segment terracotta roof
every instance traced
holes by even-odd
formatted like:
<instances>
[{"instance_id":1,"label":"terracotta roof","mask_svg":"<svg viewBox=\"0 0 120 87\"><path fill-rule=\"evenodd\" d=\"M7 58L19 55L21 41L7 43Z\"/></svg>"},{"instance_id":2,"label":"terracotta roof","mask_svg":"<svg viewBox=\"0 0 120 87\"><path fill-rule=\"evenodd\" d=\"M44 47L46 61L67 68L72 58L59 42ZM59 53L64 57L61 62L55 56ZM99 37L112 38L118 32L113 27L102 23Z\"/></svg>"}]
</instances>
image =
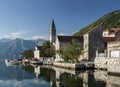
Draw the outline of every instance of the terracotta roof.
<instances>
[{"instance_id":1,"label":"terracotta roof","mask_svg":"<svg viewBox=\"0 0 120 87\"><path fill-rule=\"evenodd\" d=\"M59 41L61 41L68 42L73 40L71 39L74 39L78 41L83 42L83 36L57 36Z\"/></svg>"},{"instance_id":2,"label":"terracotta roof","mask_svg":"<svg viewBox=\"0 0 120 87\"><path fill-rule=\"evenodd\" d=\"M120 32L120 28L116 28L115 30L115 34L116 33Z\"/></svg>"},{"instance_id":3,"label":"terracotta roof","mask_svg":"<svg viewBox=\"0 0 120 87\"><path fill-rule=\"evenodd\" d=\"M102 41L107 42L116 41L118 39L115 37L102 37Z\"/></svg>"},{"instance_id":4,"label":"terracotta roof","mask_svg":"<svg viewBox=\"0 0 120 87\"><path fill-rule=\"evenodd\" d=\"M105 29L104 31L109 31L109 34L114 34L120 32L120 28L113 28L109 29Z\"/></svg>"}]
</instances>

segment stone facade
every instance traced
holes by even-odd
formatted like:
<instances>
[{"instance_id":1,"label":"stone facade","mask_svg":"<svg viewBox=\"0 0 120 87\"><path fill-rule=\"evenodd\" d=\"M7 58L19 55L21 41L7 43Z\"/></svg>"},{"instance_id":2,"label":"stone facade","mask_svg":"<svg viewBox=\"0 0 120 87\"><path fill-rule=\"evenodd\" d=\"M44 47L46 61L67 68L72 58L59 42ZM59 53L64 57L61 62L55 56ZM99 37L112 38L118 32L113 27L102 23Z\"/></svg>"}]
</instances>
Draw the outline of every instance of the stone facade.
<instances>
[{"instance_id":1,"label":"stone facade","mask_svg":"<svg viewBox=\"0 0 120 87\"><path fill-rule=\"evenodd\" d=\"M55 48L57 52L56 54L56 58L62 58L62 55L57 51L60 51L62 49L68 49L72 40L75 39L77 43L80 48L83 48L83 37L69 36L56 36L56 41Z\"/></svg>"},{"instance_id":2,"label":"stone facade","mask_svg":"<svg viewBox=\"0 0 120 87\"><path fill-rule=\"evenodd\" d=\"M96 53L96 49L99 47L102 47L102 25L100 25L98 26L93 29L89 31L85 34L84 35L84 57L85 59L93 61L95 58L96 54L94 53Z\"/></svg>"}]
</instances>

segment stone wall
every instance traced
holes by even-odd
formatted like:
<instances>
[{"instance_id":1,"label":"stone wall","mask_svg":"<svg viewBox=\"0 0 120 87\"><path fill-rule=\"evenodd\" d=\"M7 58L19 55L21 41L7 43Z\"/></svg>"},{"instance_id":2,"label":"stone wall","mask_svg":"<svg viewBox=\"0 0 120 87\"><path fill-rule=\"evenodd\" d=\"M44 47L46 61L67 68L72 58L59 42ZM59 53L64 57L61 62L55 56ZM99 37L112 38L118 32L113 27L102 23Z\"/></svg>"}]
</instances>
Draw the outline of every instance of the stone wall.
<instances>
[{"instance_id":1,"label":"stone wall","mask_svg":"<svg viewBox=\"0 0 120 87\"><path fill-rule=\"evenodd\" d=\"M107 64L108 58L102 57L96 57L94 61L94 67L98 69L107 69Z\"/></svg>"},{"instance_id":2,"label":"stone wall","mask_svg":"<svg viewBox=\"0 0 120 87\"><path fill-rule=\"evenodd\" d=\"M67 68L75 69L75 64L71 63L66 63L54 62L53 65L58 67Z\"/></svg>"},{"instance_id":3,"label":"stone wall","mask_svg":"<svg viewBox=\"0 0 120 87\"><path fill-rule=\"evenodd\" d=\"M70 63L58 62L54 62L53 65L57 67L65 68L70 69L84 69L88 67L90 67L90 68L94 66L90 66L90 62L89 64L88 62L89 66L87 66L87 63Z\"/></svg>"},{"instance_id":4,"label":"stone wall","mask_svg":"<svg viewBox=\"0 0 120 87\"><path fill-rule=\"evenodd\" d=\"M120 73L120 58L109 58L107 66L108 72L116 73Z\"/></svg>"},{"instance_id":5,"label":"stone wall","mask_svg":"<svg viewBox=\"0 0 120 87\"><path fill-rule=\"evenodd\" d=\"M120 87L120 77L118 76L112 75L108 75L106 87Z\"/></svg>"},{"instance_id":6,"label":"stone wall","mask_svg":"<svg viewBox=\"0 0 120 87\"><path fill-rule=\"evenodd\" d=\"M95 80L100 81L105 81L106 83L108 76L108 75L107 71L103 70L95 70L94 72L94 76Z\"/></svg>"},{"instance_id":7,"label":"stone wall","mask_svg":"<svg viewBox=\"0 0 120 87\"><path fill-rule=\"evenodd\" d=\"M102 58L98 57L96 59L95 57L94 66L95 68L100 69L107 69L108 72L116 73L120 73L120 57L117 58L113 57L115 58L101 57Z\"/></svg>"}]
</instances>

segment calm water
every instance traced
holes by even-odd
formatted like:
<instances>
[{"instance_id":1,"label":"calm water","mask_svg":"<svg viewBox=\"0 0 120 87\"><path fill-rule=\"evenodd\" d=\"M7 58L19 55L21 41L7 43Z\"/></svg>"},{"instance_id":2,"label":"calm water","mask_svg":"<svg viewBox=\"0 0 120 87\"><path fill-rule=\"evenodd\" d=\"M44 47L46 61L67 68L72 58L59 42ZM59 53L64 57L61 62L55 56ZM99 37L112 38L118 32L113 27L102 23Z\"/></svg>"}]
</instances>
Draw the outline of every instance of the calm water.
<instances>
[{"instance_id":1,"label":"calm water","mask_svg":"<svg viewBox=\"0 0 120 87\"><path fill-rule=\"evenodd\" d=\"M120 77L115 75L107 75L109 74L105 71L97 71L99 70L91 71L74 71L65 69L61 69L56 67L48 66L23 66L19 65L15 66L6 66L4 62L5 61L0 61L0 87L120 87Z\"/></svg>"}]
</instances>

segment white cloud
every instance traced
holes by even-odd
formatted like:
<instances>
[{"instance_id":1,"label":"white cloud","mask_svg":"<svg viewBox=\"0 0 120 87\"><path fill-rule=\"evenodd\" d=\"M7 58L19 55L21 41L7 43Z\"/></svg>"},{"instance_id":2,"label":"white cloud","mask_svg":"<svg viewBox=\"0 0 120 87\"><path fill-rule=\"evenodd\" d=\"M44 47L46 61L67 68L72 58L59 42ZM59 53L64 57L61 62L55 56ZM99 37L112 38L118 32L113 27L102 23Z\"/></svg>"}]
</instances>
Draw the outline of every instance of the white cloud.
<instances>
[{"instance_id":1,"label":"white cloud","mask_svg":"<svg viewBox=\"0 0 120 87\"><path fill-rule=\"evenodd\" d=\"M61 33L57 34L63 36L65 36L69 34Z\"/></svg>"},{"instance_id":2,"label":"white cloud","mask_svg":"<svg viewBox=\"0 0 120 87\"><path fill-rule=\"evenodd\" d=\"M39 39L49 40L49 34L44 34L42 35L36 35L24 38L25 39L27 40L34 39L32 40Z\"/></svg>"},{"instance_id":3,"label":"white cloud","mask_svg":"<svg viewBox=\"0 0 120 87\"><path fill-rule=\"evenodd\" d=\"M39 36L34 36L30 39L43 39L48 40L49 38L49 36L47 35L43 35Z\"/></svg>"},{"instance_id":4,"label":"white cloud","mask_svg":"<svg viewBox=\"0 0 120 87\"><path fill-rule=\"evenodd\" d=\"M8 38L12 39L19 38L23 36L24 33L25 35L25 31L19 31L17 32L4 34L0 34L0 38Z\"/></svg>"},{"instance_id":5,"label":"white cloud","mask_svg":"<svg viewBox=\"0 0 120 87\"><path fill-rule=\"evenodd\" d=\"M15 39L16 38L22 38L27 40L30 39L42 39L49 40L49 34L37 35L32 35L34 36L30 35L30 32L28 31L18 31L16 32L11 33L3 34L5 33L0 33L0 39L5 38ZM26 35L27 37L25 37ZM29 36L30 37L28 37L28 36Z\"/></svg>"}]
</instances>

